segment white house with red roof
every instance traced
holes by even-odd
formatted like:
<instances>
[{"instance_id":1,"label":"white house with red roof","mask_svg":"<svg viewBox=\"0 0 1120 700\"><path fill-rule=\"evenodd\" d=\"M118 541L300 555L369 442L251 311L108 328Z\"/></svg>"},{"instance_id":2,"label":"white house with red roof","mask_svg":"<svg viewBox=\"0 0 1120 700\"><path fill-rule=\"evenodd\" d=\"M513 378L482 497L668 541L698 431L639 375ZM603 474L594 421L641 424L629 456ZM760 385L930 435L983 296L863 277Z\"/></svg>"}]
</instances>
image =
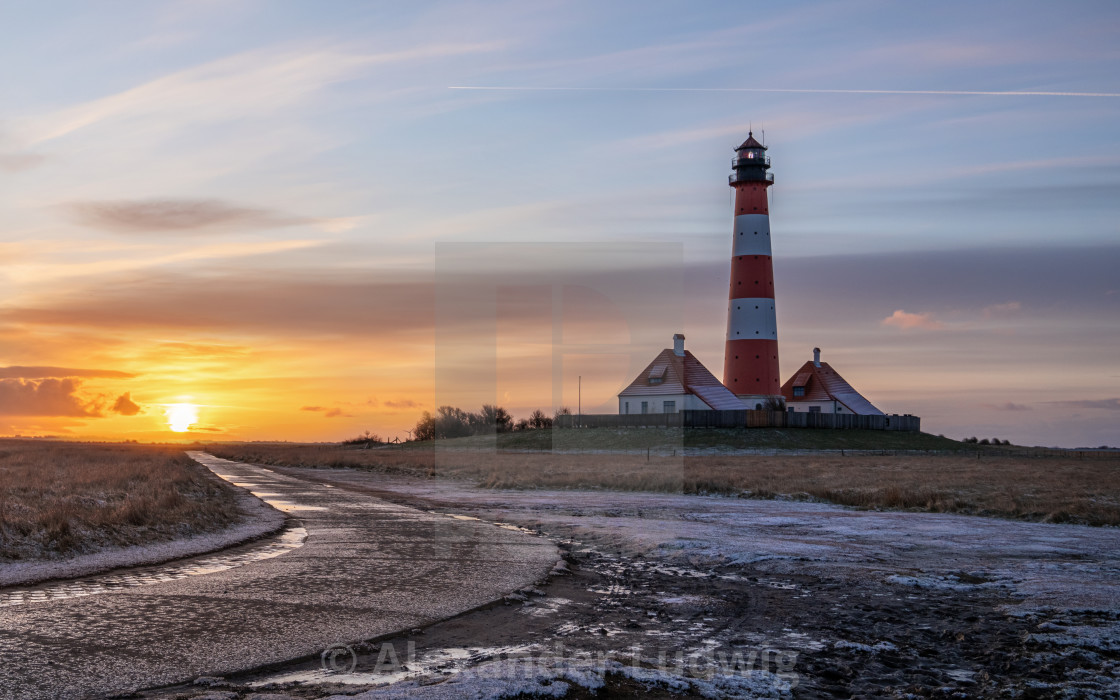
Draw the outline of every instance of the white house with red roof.
<instances>
[{"instance_id":1,"label":"white house with red roof","mask_svg":"<svg viewBox=\"0 0 1120 700\"><path fill-rule=\"evenodd\" d=\"M884 415L882 411L876 407L856 390L826 362L820 362L820 348L814 348L814 360L805 362L781 388L781 392L786 402L787 410L862 415Z\"/></svg>"},{"instance_id":2,"label":"white house with red roof","mask_svg":"<svg viewBox=\"0 0 1120 700\"><path fill-rule=\"evenodd\" d=\"M673 338L675 347L662 350L644 370L618 395L619 405L619 414L674 413L684 410L741 410L745 408L742 402L728 389L690 352L684 349L684 334L676 334Z\"/></svg>"}]
</instances>

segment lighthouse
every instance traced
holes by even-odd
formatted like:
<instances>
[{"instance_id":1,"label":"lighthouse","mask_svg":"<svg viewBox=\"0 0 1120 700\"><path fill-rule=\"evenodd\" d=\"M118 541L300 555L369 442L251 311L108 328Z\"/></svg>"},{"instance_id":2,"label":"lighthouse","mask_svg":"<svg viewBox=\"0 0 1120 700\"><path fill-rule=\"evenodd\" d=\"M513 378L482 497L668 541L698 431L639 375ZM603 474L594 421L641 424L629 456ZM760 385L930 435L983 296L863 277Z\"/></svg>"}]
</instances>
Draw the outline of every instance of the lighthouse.
<instances>
[{"instance_id":1,"label":"lighthouse","mask_svg":"<svg viewBox=\"0 0 1120 700\"><path fill-rule=\"evenodd\" d=\"M752 132L736 150L729 182L735 193L733 239L723 383L751 409L765 407L767 400L781 396L778 357L774 285L768 203L768 189L774 182L765 146L755 139Z\"/></svg>"}]
</instances>

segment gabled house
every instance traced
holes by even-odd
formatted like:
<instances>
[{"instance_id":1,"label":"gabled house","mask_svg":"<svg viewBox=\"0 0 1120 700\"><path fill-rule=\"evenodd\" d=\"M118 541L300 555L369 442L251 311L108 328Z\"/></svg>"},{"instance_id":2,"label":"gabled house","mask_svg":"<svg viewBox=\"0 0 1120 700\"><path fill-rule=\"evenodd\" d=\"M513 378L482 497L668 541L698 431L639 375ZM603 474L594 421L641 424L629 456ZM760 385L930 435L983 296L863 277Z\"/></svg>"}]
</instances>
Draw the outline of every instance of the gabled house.
<instances>
[{"instance_id":1,"label":"gabled house","mask_svg":"<svg viewBox=\"0 0 1120 700\"><path fill-rule=\"evenodd\" d=\"M820 348L814 348L814 360L805 362L780 389L789 411L868 415L885 415L881 411L857 391L827 363L820 361Z\"/></svg>"},{"instance_id":2,"label":"gabled house","mask_svg":"<svg viewBox=\"0 0 1120 700\"><path fill-rule=\"evenodd\" d=\"M729 390L691 353L684 349L685 336L677 334L673 338L675 347L665 349L618 395L619 405L619 414L674 413L684 410L741 410L745 408L742 402Z\"/></svg>"}]
</instances>

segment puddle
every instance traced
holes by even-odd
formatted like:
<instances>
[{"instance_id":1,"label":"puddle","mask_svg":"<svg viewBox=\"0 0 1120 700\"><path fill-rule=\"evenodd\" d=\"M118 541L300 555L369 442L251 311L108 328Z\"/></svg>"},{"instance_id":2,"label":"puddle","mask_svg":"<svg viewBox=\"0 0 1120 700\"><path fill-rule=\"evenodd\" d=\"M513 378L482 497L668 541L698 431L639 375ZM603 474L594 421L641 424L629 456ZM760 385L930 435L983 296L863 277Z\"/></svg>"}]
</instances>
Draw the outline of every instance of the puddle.
<instances>
[{"instance_id":1,"label":"puddle","mask_svg":"<svg viewBox=\"0 0 1120 700\"><path fill-rule=\"evenodd\" d=\"M300 525L292 524L284 529L279 536L237 552L209 556L180 563L130 569L126 573L97 575L83 579L44 584L27 588L0 591L0 607L80 597L177 580L191 576L215 573L279 556L304 545L307 535L306 529Z\"/></svg>"},{"instance_id":2,"label":"puddle","mask_svg":"<svg viewBox=\"0 0 1120 700\"><path fill-rule=\"evenodd\" d=\"M284 500L276 499L263 499L267 503L282 512L287 513L301 511L325 511L329 509L325 507L299 504Z\"/></svg>"},{"instance_id":3,"label":"puddle","mask_svg":"<svg viewBox=\"0 0 1120 700\"><path fill-rule=\"evenodd\" d=\"M354 650L344 646L331 647L341 655L331 662L354 666L353 670L341 672L328 670L328 661L324 657L323 668L276 674L250 681L247 686L257 689L282 684L316 685L328 683L367 686L379 686L424 678L445 677L458 673L481 662L506 658L527 656L534 645L493 647L443 648L416 652L414 643L403 644L383 643L363 666L372 666L373 670L359 670Z\"/></svg>"}]
</instances>

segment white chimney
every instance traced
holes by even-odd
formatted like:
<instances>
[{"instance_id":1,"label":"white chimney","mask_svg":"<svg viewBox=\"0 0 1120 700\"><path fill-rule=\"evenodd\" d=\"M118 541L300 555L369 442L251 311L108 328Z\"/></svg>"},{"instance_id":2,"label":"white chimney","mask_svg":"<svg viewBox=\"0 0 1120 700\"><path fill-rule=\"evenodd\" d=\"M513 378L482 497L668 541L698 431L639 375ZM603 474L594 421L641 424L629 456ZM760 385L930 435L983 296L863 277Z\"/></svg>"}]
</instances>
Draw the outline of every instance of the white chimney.
<instances>
[{"instance_id":1,"label":"white chimney","mask_svg":"<svg viewBox=\"0 0 1120 700\"><path fill-rule=\"evenodd\" d=\"M819 368L821 366L820 361L820 357L821 351L819 347L813 349L814 358L813 363L814 361L814 366Z\"/></svg>"},{"instance_id":2,"label":"white chimney","mask_svg":"<svg viewBox=\"0 0 1120 700\"><path fill-rule=\"evenodd\" d=\"M674 354L683 357L685 354L684 347L685 335L678 333L673 336L674 346Z\"/></svg>"}]
</instances>

